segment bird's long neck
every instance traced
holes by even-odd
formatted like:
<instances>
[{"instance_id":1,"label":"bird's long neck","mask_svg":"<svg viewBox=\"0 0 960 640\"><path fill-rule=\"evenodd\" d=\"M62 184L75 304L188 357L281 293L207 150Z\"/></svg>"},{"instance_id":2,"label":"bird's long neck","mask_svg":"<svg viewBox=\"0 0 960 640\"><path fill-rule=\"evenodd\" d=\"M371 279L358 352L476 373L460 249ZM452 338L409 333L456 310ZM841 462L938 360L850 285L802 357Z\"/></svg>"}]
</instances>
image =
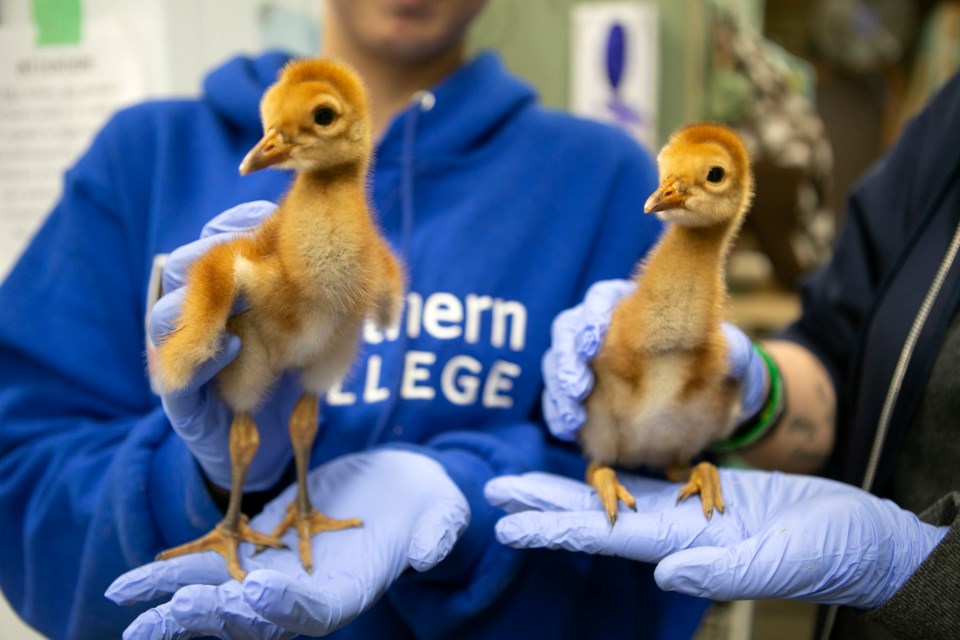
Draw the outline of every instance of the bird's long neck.
<instances>
[{"instance_id":1,"label":"bird's long neck","mask_svg":"<svg viewBox=\"0 0 960 640\"><path fill-rule=\"evenodd\" d=\"M352 201L358 194L363 195L366 176L365 167L359 163L352 163L321 171L297 173L285 199L295 211L290 214L291 221L299 216L311 220L317 217L311 214L311 208L314 212L319 208L331 210L329 215L336 215L333 205L337 200Z\"/></svg>"},{"instance_id":2,"label":"bird's long neck","mask_svg":"<svg viewBox=\"0 0 960 640\"><path fill-rule=\"evenodd\" d=\"M675 224L670 225L636 277L638 288L627 304L649 319L650 335L644 338L647 344L656 348L651 342L659 342L661 348L693 347L702 342L721 322L726 295L725 276L725 261L739 225L738 221L731 225L706 228L690 228Z\"/></svg>"},{"instance_id":3,"label":"bird's long neck","mask_svg":"<svg viewBox=\"0 0 960 640\"><path fill-rule=\"evenodd\" d=\"M371 232L373 224L367 208L365 192L366 176L364 166L353 164L326 171L297 174L278 211L278 238L283 247L281 253L285 259L298 262L294 272L302 275L306 281L313 282L327 278L330 270L339 268L363 248L363 241Z\"/></svg>"},{"instance_id":4,"label":"bird's long neck","mask_svg":"<svg viewBox=\"0 0 960 640\"><path fill-rule=\"evenodd\" d=\"M645 272L660 272L672 274L674 282L683 281L696 291L703 291L718 287L724 289L723 273L726 259L738 226L720 226L703 228L683 226L675 223L668 226L660 241L651 253Z\"/></svg>"}]
</instances>

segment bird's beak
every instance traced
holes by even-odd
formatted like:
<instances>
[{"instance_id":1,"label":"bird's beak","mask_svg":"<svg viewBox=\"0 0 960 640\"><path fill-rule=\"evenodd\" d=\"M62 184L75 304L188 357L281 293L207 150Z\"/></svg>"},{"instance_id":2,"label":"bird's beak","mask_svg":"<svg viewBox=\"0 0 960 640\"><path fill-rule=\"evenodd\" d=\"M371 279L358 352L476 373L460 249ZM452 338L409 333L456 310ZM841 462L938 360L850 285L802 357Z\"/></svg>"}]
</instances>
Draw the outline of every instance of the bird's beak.
<instances>
[{"instance_id":1,"label":"bird's beak","mask_svg":"<svg viewBox=\"0 0 960 640\"><path fill-rule=\"evenodd\" d=\"M274 129L269 129L264 136L248 153L240 164L239 171L242 176L280 163L289 158L292 145L286 141L282 133Z\"/></svg>"},{"instance_id":2,"label":"bird's beak","mask_svg":"<svg viewBox=\"0 0 960 640\"><path fill-rule=\"evenodd\" d=\"M684 208L686 197L686 188L680 180L674 177L669 176L660 184L658 188L648 199L645 204L644 209L645 213L653 213L673 209Z\"/></svg>"}]
</instances>

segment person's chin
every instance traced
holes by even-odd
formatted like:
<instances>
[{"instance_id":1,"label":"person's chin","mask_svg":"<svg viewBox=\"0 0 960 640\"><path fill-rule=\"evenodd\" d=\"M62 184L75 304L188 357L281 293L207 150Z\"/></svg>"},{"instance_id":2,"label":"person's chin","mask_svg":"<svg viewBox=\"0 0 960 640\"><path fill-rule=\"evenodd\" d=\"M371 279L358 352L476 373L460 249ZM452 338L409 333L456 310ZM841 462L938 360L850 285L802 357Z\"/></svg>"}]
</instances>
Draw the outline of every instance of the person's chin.
<instances>
[{"instance_id":1,"label":"person's chin","mask_svg":"<svg viewBox=\"0 0 960 640\"><path fill-rule=\"evenodd\" d=\"M437 38L419 34L405 34L405 35L389 38L382 42L379 48L386 57L398 63L415 64L424 62L436 56L445 49L445 44Z\"/></svg>"}]
</instances>

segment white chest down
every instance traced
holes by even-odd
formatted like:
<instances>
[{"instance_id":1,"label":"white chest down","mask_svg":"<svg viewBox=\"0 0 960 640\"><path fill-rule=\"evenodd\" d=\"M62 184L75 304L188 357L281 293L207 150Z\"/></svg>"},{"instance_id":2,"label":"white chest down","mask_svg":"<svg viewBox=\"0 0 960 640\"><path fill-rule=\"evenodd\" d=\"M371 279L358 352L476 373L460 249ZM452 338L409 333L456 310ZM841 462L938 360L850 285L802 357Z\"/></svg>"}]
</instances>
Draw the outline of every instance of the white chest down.
<instances>
[{"instance_id":1,"label":"white chest down","mask_svg":"<svg viewBox=\"0 0 960 640\"><path fill-rule=\"evenodd\" d=\"M619 377L608 375L599 380L587 403L588 419L581 432L581 443L591 459L607 464L629 467L643 465L659 467L688 462L714 442L722 439L731 433L740 412L739 396L730 379L724 376L708 381L691 393L688 380L694 375L692 362L683 356L660 357L645 367L641 389L637 390Z\"/></svg>"}]
</instances>

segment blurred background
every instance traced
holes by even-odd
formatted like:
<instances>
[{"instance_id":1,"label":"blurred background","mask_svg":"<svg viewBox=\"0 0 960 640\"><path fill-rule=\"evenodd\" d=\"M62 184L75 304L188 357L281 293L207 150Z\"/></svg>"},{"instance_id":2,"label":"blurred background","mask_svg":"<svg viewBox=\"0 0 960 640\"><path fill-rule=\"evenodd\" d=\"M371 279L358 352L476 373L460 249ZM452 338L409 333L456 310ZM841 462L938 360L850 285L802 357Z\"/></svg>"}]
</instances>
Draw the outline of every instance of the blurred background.
<instances>
[{"instance_id":1,"label":"blurred background","mask_svg":"<svg viewBox=\"0 0 960 640\"><path fill-rule=\"evenodd\" d=\"M543 104L619 125L655 152L678 125L705 118L737 127L751 148L758 184L755 204L729 264L730 319L758 337L776 330L797 316L796 289L805 274L828 258L849 189L960 62L960 2L927 0L651 0L647 1L492 0L472 32L471 47L498 50L510 68L538 88ZM232 55L277 47L308 56L319 49L324 0L0 0L0 275L2 279L59 195L61 177L113 110L144 99L198 94L203 73ZM700 631L700 639L809 638L813 625L813 607L794 603L754 602L715 605ZM0 638L17 640L41 637L26 628L0 597Z\"/></svg>"}]
</instances>

